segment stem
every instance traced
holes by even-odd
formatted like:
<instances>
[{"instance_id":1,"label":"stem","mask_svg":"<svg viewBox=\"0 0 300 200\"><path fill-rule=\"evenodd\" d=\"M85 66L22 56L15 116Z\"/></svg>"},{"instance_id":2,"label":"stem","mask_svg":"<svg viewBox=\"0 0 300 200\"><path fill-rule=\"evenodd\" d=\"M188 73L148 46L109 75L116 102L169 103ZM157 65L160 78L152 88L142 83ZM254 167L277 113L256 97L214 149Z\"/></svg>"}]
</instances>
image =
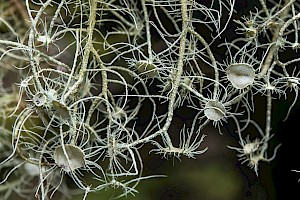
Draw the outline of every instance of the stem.
<instances>
[{"instance_id":1,"label":"stem","mask_svg":"<svg viewBox=\"0 0 300 200\"><path fill-rule=\"evenodd\" d=\"M170 94L170 99L168 107L167 119L166 122L162 128L162 129L147 137L143 139L124 145L127 149L136 145L149 142L152 139L156 137L161 134L163 134L163 136L167 145L170 149L174 148L170 137L167 132L171 124L174 112L174 107L176 99L176 95L180 84L181 78L183 71L183 67L184 63L183 63L185 51L187 33L188 31L188 15L187 4L187 0L181 0L182 23L182 31L180 40L179 53L178 59L177 70L173 77L175 77L175 78L172 90Z\"/></svg>"},{"instance_id":2,"label":"stem","mask_svg":"<svg viewBox=\"0 0 300 200\"><path fill-rule=\"evenodd\" d=\"M53 0L48 0L48 1L42 4L42 6L37 13L34 19L32 18L30 10L28 1L26 1L26 5L28 10L28 14L31 20L31 27L28 39L29 55L30 61L30 65L31 65L34 78L35 81L39 90L43 92L43 88L41 83L38 77L37 72L37 66L39 63L39 59L38 61L39 54L35 55L34 54L34 43L35 33L37 33L36 26L37 23L43 13L44 10L49 6L52 1Z\"/></svg>"},{"instance_id":3,"label":"stem","mask_svg":"<svg viewBox=\"0 0 300 200\"><path fill-rule=\"evenodd\" d=\"M59 3L58 7L55 12L49 26L48 33L46 33L50 36L52 32L52 28L54 27L54 24L59 14L62 7L65 2L65 0L61 0L60 5Z\"/></svg>"},{"instance_id":4,"label":"stem","mask_svg":"<svg viewBox=\"0 0 300 200\"><path fill-rule=\"evenodd\" d=\"M263 9L269 19L270 15L269 10L268 10L266 5L265 0L259 0L261 4Z\"/></svg>"},{"instance_id":5,"label":"stem","mask_svg":"<svg viewBox=\"0 0 300 200\"><path fill-rule=\"evenodd\" d=\"M68 96L75 93L78 89L79 85L81 84L85 77L86 71L88 64L90 53L92 46L93 39L93 35L96 19L97 4L97 0L91 0L90 7L90 11L89 20L88 18L89 25L87 29L88 38L86 44L84 48L84 52L83 56L82 63L78 76L78 79L65 95L63 99L67 99Z\"/></svg>"},{"instance_id":6,"label":"stem","mask_svg":"<svg viewBox=\"0 0 300 200\"><path fill-rule=\"evenodd\" d=\"M274 31L273 38L272 36L271 46L267 55L261 68L261 73L260 71L259 77L261 77L265 75L269 69L274 57L275 52L278 51L278 47L275 44L278 39L279 35L279 31L281 30L282 26L278 26ZM288 9L289 7L295 0L290 0L292 1L286 0L286 3L284 7L279 11L267 20L262 26L264 27L268 26L266 25L271 22L274 18L280 14L280 18L282 19L283 17L287 15L290 9Z\"/></svg>"},{"instance_id":7,"label":"stem","mask_svg":"<svg viewBox=\"0 0 300 200\"><path fill-rule=\"evenodd\" d=\"M98 53L94 47L92 47L91 50L100 66L101 70L102 69L101 73L102 79L102 90L100 95L102 96L103 95L105 100L108 102L109 102L108 93L108 79L107 74L106 67L103 63ZM106 103L106 107L108 115L108 119L109 119L107 127L110 127L108 128L107 129L107 138L109 141L109 137L111 134L111 129L110 129L112 122L112 114L111 109L109 103ZM96 106L96 102L98 101L94 101L92 105L92 109L94 105L95 106Z\"/></svg>"},{"instance_id":8,"label":"stem","mask_svg":"<svg viewBox=\"0 0 300 200\"><path fill-rule=\"evenodd\" d=\"M298 25L296 20L294 21L295 35L295 42L297 45L299 40L298 39ZM295 10L295 7L293 3L292 8L292 12L294 18L296 14Z\"/></svg>"},{"instance_id":9,"label":"stem","mask_svg":"<svg viewBox=\"0 0 300 200\"><path fill-rule=\"evenodd\" d=\"M266 122L265 135L268 139L270 135L271 125L271 121L272 105L272 99L271 90L268 90L267 93L267 105L266 118Z\"/></svg>"},{"instance_id":10,"label":"stem","mask_svg":"<svg viewBox=\"0 0 300 200\"><path fill-rule=\"evenodd\" d=\"M182 30L180 42L179 53L178 59L177 70L173 77L175 77L174 84L170 95L170 99L168 108L167 119L165 124L162 129L162 132L170 149L171 148L173 147L171 140L167 132L171 124L173 116L174 108L176 97L177 92L180 84L181 78L183 71L183 67L184 63L183 63L185 51L186 44L186 40L188 28L188 15L187 4L187 0L181 0L182 23Z\"/></svg>"},{"instance_id":11,"label":"stem","mask_svg":"<svg viewBox=\"0 0 300 200\"><path fill-rule=\"evenodd\" d=\"M145 21L146 33L148 49L149 63L152 63L153 61L152 48L151 41L151 37L149 21L149 17L146 5L145 4L145 0L142 0L142 5L144 16Z\"/></svg>"},{"instance_id":12,"label":"stem","mask_svg":"<svg viewBox=\"0 0 300 200\"><path fill-rule=\"evenodd\" d=\"M289 9L291 5L295 2L297 1L295 0L286 0L284 7L273 15L266 21L264 22L263 26L266 26L268 24L273 20L279 15L280 15L280 17L282 20L284 16L287 16L287 12L288 13L290 9Z\"/></svg>"},{"instance_id":13,"label":"stem","mask_svg":"<svg viewBox=\"0 0 300 200\"><path fill-rule=\"evenodd\" d=\"M194 89L190 86L184 83L180 83L180 86L183 87L191 92L198 97L201 101L206 102L210 100L211 99L209 99L205 97L200 93Z\"/></svg>"},{"instance_id":14,"label":"stem","mask_svg":"<svg viewBox=\"0 0 300 200\"><path fill-rule=\"evenodd\" d=\"M266 151L268 147L268 142L266 141L268 141L270 137L271 123L272 106L272 99L271 90L267 90L267 99L266 116L266 120L265 133L264 138L265 136L265 141L262 147L261 153L259 153L263 156L265 151Z\"/></svg>"}]
</instances>

